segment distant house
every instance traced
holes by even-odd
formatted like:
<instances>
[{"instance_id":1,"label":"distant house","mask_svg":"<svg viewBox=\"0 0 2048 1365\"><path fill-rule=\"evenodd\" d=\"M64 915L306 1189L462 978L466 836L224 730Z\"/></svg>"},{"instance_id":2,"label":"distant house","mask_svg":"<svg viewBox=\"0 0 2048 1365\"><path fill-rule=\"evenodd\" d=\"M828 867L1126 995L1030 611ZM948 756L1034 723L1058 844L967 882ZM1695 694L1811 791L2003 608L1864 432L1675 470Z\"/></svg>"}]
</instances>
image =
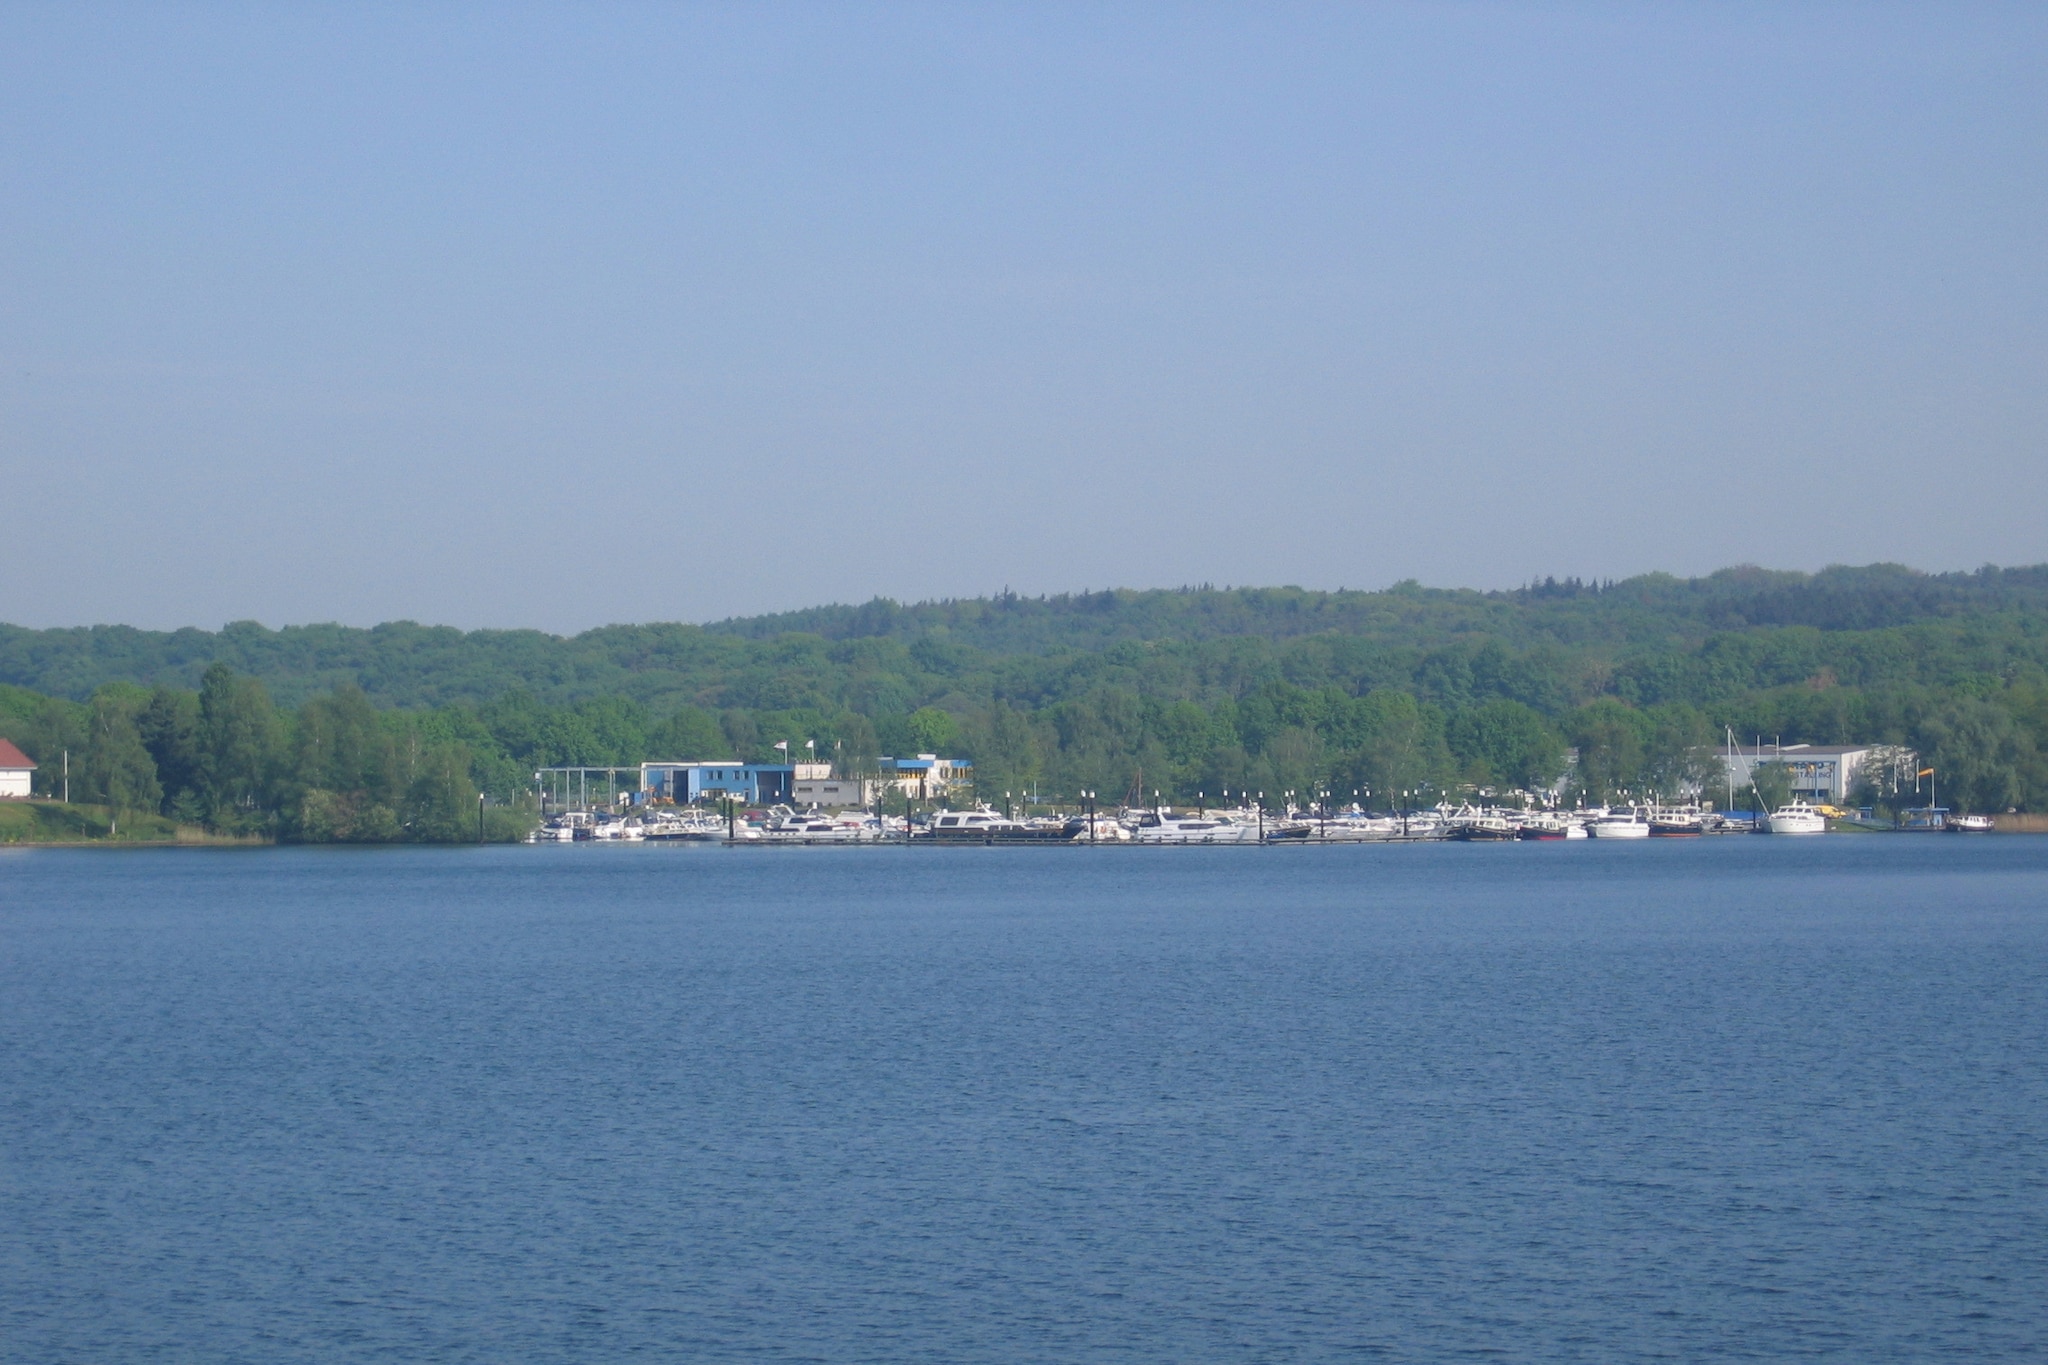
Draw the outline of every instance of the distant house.
<instances>
[{"instance_id":1,"label":"distant house","mask_svg":"<svg viewBox=\"0 0 2048 1365\"><path fill-rule=\"evenodd\" d=\"M970 786L973 778L971 761L962 759L944 758L926 752L911 758L882 757L877 761L883 780L907 795L923 799L935 799Z\"/></svg>"},{"instance_id":2,"label":"distant house","mask_svg":"<svg viewBox=\"0 0 2048 1365\"><path fill-rule=\"evenodd\" d=\"M32 775L38 765L26 755L10 740L0 737L0 799L26 799L32 795Z\"/></svg>"}]
</instances>

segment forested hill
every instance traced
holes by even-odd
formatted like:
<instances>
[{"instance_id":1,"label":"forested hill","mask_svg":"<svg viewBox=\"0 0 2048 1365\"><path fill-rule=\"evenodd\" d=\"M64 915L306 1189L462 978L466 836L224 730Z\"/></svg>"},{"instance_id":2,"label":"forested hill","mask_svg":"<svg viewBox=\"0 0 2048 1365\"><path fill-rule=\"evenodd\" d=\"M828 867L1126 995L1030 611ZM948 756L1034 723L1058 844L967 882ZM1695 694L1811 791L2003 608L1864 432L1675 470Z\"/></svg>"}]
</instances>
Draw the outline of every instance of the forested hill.
<instances>
[{"instance_id":1,"label":"forested hill","mask_svg":"<svg viewBox=\"0 0 2048 1365\"><path fill-rule=\"evenodd\" d=\"M530 631L459 631L397 622L372 629L233 625L220 632L0 628L0 731L40 763L36 784L122 809L150 808L226 831L312 839L473 838L479 790L509 810L543 766L820 753L850 771L869 771L878 755L938 750L971 759L982 794L1149 790L1194 801L1219 792L1353 792L1360 801L1538 789L1568 777L1575 800L1698 791L1725 734L1895 745L1872 801L1909 802L1917 763L1936 766L1945 798L1974 809L2048 808L2048 567L1935 575L1876 565L1807 575L1737 568L1694 581L1657 575L1600 585L1552 581L1498 594L1398 586L1380 593L1197 589L841 607L703 625L612 626L566 638Z\"/></svg>"},{"instance_id":2,"label":"forested hill","mask_svg":"<svg viewBox=\"0 0 2048 1365\"><path fill-rule=\"evenodd\" d=\"M1274 589L1119 590L1035 598L1013 596L900 605L887 600L710 623L609 626L566 638L525 630L464 632L401 621L367 629L327 625L158 632L115 626L37 630L0 625L0 682L81 701L109 682L194 687L213 661L258 679L287 706L349 682L379 705L406 708L490 701L516 691L555 705L618 695L649 705L904 712L925 704L1003 699L1035 707L1110 685L1159 697L1214 702L1277 680L1356 693L1392 686L1441 703L1505 696L1551 712L1610 693L1632 703L1708 702L1821 677L1847 685L1953 685L1970 676L2008 677L2015 667L2048 665L2048 565L1936 575L1880 564L1806 574L1737 567L1695 580L1656 574L1607 584L1549 581L1508 592L1433 589L1405 583L1381 592Z\"/></svg>"}]
</instances>

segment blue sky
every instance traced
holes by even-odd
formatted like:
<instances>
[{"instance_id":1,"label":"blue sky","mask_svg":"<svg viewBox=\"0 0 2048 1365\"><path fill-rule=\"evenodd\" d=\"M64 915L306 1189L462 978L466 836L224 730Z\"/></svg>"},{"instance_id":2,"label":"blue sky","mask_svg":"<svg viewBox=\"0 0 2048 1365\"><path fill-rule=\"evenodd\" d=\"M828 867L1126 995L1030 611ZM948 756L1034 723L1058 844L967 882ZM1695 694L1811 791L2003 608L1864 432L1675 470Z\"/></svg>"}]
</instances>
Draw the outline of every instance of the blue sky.
<instances>
[{"instance_id":1,"label":"blue sky","mask_svg":"<svg viewBox=\"0 0 2048 1365\"><path fill-rule=\"evenodd\" d=\"M388 6L0 6L0 466L12 515L0 619L28 625L418 620L571 630L612 621L702 619L832 601L1205 583L1513 585L1530 577L1901 560L1931 569L2048 560L2048 11L2038 6Z\"/></svg>"}]
</instances>

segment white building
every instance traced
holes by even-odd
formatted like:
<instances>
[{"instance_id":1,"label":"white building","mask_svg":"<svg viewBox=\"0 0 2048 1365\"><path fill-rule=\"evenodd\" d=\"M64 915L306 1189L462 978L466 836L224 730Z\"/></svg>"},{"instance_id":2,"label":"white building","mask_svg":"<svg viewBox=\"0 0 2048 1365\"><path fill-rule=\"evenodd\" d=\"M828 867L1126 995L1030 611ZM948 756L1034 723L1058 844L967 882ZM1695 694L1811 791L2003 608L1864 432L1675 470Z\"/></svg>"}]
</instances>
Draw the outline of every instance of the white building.
<instances>
[{"instance_id":1,"label":"white building","mask_svg":"<svg viewBox=\"0 0 2048 1365\"><path fill-rule=\"evenodd\" d=\"M1845 805L1866 761L1884 745L1825 745L1791 744L1739 748L1722 756L1730 778L1737 791L1749 784L1756 767L1777 763L1782 764L1790 778L1793 795L1818 803ZM1903 755L1902 761L1910 766L1912 756L1901 751L1890 751Z\"/></svg>"},{"instance_id":2,"label":"white building","mask_svg":"<svg viewBox=\"0 0 2048 1365\"><path fill-rule=\"evenodd\" d=\"M955 794L971 787L973 775L971 762L967 760L942 758L934 754L920 754L912 758L879 758L878 765L883 780L907 796L922 800L933 800L945 795Z\"/></svg>"},{"instance_id":3,"label":"white building","mask_svg":"<svg viewBox=\"0 0 2048 1365\"><path fill-rule=\"evenodd\" d=\"M12 741L0 737L0 799L26 799L32 795L32 777L37 764L26 756Z\"/></svg>"}]
</instances>

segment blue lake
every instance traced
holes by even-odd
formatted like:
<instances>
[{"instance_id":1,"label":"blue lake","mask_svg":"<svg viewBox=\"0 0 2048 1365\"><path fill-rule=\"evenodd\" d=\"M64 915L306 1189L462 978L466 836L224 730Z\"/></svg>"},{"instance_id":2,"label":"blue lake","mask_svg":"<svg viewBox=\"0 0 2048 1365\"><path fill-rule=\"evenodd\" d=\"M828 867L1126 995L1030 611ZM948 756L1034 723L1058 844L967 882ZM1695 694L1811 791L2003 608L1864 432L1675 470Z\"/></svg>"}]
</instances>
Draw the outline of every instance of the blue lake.
<instances>
[{"instance_id":1,"label":"blue lake","mask_svg":"<svg viewBox=\"0 0 2048 1365\"><path fill-rule=\"evenodd\" d=\"M2040 1360L2048 1357L2048 838L1842 837L1621 844L1214 849L746 849L583 846L436 850L20 851L0 855L0 1357L10 1362L685 1361Z\"/></svg>"}]
</instances>

